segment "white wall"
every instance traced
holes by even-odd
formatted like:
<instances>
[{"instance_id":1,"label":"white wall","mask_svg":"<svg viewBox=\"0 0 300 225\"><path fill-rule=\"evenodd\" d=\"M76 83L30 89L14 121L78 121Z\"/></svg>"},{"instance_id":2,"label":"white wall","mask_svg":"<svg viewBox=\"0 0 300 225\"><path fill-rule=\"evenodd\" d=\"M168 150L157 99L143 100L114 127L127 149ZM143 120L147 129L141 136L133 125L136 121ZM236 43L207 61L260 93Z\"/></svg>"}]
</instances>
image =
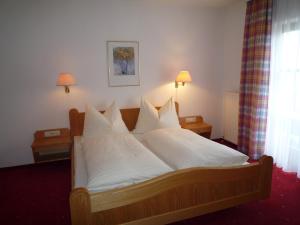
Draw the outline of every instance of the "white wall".
<instances>
[{"instance_id":1,"label":"white wall","mask_svg":"<svg viewBox=\"0 0 300 225\"><path fill-rule=\"evenodd\" d=\"M121 107L138 106L140 95L145 95L156 105L163 104L169 96L176 94L173 82L178 71L182 69L190 69L194 83L183 88L179 88L177 94L181 109L180 115L192 115L201 114L213 127L213 137L220 137L222 133L222 69L223 29L223 8L208 8L197 5L179 4L162 1L128 0L71 0L0 0L0 101L1 105L0 158L0 167L32 163L31 144L35 130L68 126L68 111L72 106L83 110L85 102L91 103L102 109L115 99ZM140 73L141 87L108 87L107 75L106 40L129 40L140 41ZM56 87L55 83L58 73L64 71L73 72L79 84L71 89L71 94L65 94L62 87Z\"/></svg>"},{"instance_id":2,"label":"white wall","mask_svg":"<svg viewBox=\"0 0 300 225\"><path fill-rule=\"evenodd\" d=\"M222 85L223 97L223 116L222 123L223 137L227 140L233 143L237 144L238 134L238 99L239 101L238 95L240 83L240 79L241 65L244 29L245 18L246 10L246 1L240 0L231 4L224 8L224 36L223 43L224 41L223 57L223 81Z\"/></svg>"},{"instance_id":3,"label":"white wall","mask_svg":"<svg viewBox=\"0 0 300 225\"><path fill-rule=\"evenodd\" d=\"M225 92L223 97L224 103L223 125L224 127L224 139L231 142L231 143L238 144L238 125L239 105L239 93L237 92Z\"/></svg>"},{"instance_id":4,"label":"white wall","mask_svg":"<svg viewBox=\"0 0 300 225\"><path fill-rule=\"evenodd\" d=\"M224 32L224 36L223 43L224 41L223 60L223 86L223 91L239 91L240 80L241 62L242 57L243 35L245 19L246 9L246 0L238 0L224 8L224 27L223 25Z\"/></svg>"}]
</instances>

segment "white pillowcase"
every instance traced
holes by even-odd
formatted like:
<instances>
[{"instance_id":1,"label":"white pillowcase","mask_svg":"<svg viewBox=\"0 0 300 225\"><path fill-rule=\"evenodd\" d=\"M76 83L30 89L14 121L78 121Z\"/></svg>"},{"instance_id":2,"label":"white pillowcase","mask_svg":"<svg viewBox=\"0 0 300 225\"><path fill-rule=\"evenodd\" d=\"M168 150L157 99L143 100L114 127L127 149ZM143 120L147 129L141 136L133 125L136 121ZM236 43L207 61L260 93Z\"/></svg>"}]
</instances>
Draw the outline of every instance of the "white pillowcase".
<instances>
[{"instance_id":1,"label":"white pillowcase","mask_svg":"<svg viewBox=\"0 0 300 225\"><path fill-rule=\"evenodd\" d=\"M104 135L111 132L120 133L129 133L129 132L122 118L120 111L116 105L114 101L111 106L106 110L104 114L101 113L93 107L88 105L86 107L84 126L83 134L84 138L96 138Z\"/></svg>"},{"instance_id":2,"label":"white pillowcase","mask_svg":"<svg viewBox=\"0 0 300 225\"><path fill-rule=\"evenodd\" d=\"M178 116L176 110L175 102L172 97L158 110L159 118L158 128L169 128L171 127L176 128L174 127L179 128L181 127L179 123Z\"/></svg>"},{"instance_id":3,"label":"white pillowcase","mask_svg":"<svg viewBox=\"0 0 300 225\"><path fill-rule=\"evenodd\" d=\"M83 134L84 138L92 138L96 137L101 136L111 131L111 125L109 121L104 117L105 116L93 107L89 105L86 105L85 116Z\"/></svg>"},{"instance_id":4,"label":"white pillowcase","mask_svg":"<svg viewBox=\"0 0 300 225\"><path fill-rule=\"evenodd\" d=\"M109 121L112 127L112 130L118 133L129 133L129 132L126 125L125 124L122 118L122 116L120 112L120 110L117 106L115 102L114 101L104 113L104 115Z\"/></svg>"},{"instance_id":5,"label":"white pillowcase","mask_svg":"<svg viewBox=\"0 0 300 225\"><path fill-rule=\"evenodd\" d=\"M141 99L141 103L139 115L137 122L136 127L133 131L133 133L140 134L142 134L155 129L173 127L180 128L180 124L179 123L175 105L175 102L172 97L158 110L150 103L145 99L143 98Z\"/></svg>"}]
</instances>

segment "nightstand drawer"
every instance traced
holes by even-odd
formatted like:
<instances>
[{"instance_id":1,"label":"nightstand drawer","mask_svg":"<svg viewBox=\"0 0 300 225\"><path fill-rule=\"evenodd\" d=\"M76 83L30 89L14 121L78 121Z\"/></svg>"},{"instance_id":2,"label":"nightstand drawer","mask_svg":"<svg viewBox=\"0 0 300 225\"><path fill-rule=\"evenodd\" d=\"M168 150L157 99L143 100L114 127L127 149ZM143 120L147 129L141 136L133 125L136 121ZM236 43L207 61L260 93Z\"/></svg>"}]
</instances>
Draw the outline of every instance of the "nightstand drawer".
<instances>
[{"instance_id":1,"label":"nightstand drawer","mask_svg":"<svg viewBox=\"0 0 300 225\"><path fill-rule=\"evenodd\" d=\"M182 128L190 130L204 137L209 138L211 137L212 126L211 125L204 122L202 117L200 116L196 116L192 117L191 116L187 117L184 117L180 118L180 123ZM185 122L187 121L186 118L195 118L194 122Z\"/></svg>"},{"instance_id":2,"label":"nightstand drawer","mask_svg":"<svg viewBox=\"0 0 300 225\"><path fill-rule=\"evenodd\" d=\"M34 154L39 154L36 156L38 160L36 161L39 162L54 161L68 159L70 158L70 151L67 149L63 149L65 150L60 150L42 151L37 152Z\"/></svg>"},{"instance_id":3,"label":"nightstand drawer","mask_svg":"<svg viewBox=\"0 0 300 225\"><path fill-rule=\"evenodd\" d=\"M53 161L66 159L70 158L70 151L72 143L70 135L69 129L65 128L61 128L59 129L45 130L37 131L34 136L35 138L34 142L32 144L32 150L34 158L35 163L42 162ZM49 137L45 137L45 133L49 132L54 131L54 132L59 131L60 136Z\"/></svg>"},{"instance_id":4,"label":"nightstand drawer","mask_svg":"<svg viewBox=\"0 0 300 225\"><path fill-rule=\"evenodd\" d=\"M44 146L40 146L36 147L32 146L33 150L36 151L42 152L55 151L60 151L69 150L69 146L70 148L69 144L65 144L63 145L56 145Z\"/></svg>"}]
</instances>

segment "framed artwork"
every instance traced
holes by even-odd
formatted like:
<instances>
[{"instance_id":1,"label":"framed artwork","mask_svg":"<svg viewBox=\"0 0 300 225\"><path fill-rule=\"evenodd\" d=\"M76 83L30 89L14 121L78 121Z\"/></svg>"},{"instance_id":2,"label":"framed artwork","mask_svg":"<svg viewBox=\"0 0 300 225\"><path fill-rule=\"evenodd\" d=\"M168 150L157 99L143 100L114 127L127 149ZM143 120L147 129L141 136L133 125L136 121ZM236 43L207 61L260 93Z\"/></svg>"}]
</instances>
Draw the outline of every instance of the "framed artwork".
<instances>
[{"instance_id":1,"label":"framed artwork","mask_svg":"<svg viewBox=\"0 0 300 225\"><path fill-rule=\"evenodd\" d=\"M109 86L140 86L139 73L139 43L136 41L127 41L129 42L121 41L107 41L107 46L108 68L108 78Z\"/></svg>"}]
</instances>

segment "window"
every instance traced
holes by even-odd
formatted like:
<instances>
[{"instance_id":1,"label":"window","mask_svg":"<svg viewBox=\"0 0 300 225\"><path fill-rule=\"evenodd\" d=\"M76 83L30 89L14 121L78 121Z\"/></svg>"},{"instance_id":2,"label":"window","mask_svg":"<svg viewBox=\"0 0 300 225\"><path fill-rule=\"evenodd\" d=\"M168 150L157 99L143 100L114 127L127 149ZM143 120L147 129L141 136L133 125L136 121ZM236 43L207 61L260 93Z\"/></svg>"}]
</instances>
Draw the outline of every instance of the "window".
<instances>
[{"instance_id":1,"label":"window","mask_svg":"<svg viewBox=\"0 0 300 225\"><path fill-rule=\"evenodd\" d=\"M300 15L290 14L287 7L277 7L275 9L272 27L273 30L272 35L271 68L269 91L268 120L266 146L266 154L273 156L275 163L285 171L292 172L297 172L298 177L300 177ZM287 1L275 0L275 3L282 4L287 4ZM300 8L300 0L295 2ZM278 11L283 10L283 12Z\"/></svg>"}]
</instances>

